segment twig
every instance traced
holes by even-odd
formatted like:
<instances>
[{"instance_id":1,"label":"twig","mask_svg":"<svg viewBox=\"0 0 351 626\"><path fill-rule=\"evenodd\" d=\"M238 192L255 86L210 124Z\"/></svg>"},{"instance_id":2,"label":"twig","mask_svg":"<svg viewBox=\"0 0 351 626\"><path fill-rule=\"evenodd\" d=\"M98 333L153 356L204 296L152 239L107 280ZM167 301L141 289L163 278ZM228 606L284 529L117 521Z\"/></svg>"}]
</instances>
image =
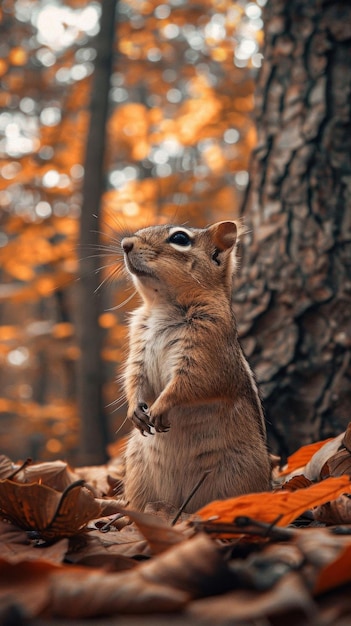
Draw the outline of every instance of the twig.
<instances>
[{"instance_id":1,"label":"twig","mask_svg":"<svg viewBox=\"0 0 351 626\"><path fill-rule=\"evenodd\" d=\"M120 519L124 517L125 517L125 515L121 513L117 513L107 522L98 530L101 532L109 532L110 529L112 525L113 524Z\"/></svg>"},{"instance_id":2,"label":"twig","mask_svg":"<svg viewBox=\"0 0 351 626\"><path fill-rule=\"evenodd\" d=\"M236 535L241 534L257 536L274 539L278 541L290 539L292 537L296 534L296 529L281 527L274 526L281 516L271 523L267 523L252 519L250 517L240 516L235 518L232 524L203 521L195 521L191 523L195 528L200 529L209 534L231 534Z\"/></svg>"},{"instance_id":3,"label":"twig","mask_svg":"<svg viewBox=\"0 0 351 626\"><path fill-rule=\"evenodd\" d=\"M185 508L192 498L204 481L208 475L208 474L212 472L212 469L207 469L203 474L192 490L183 503L179 509L175 517L172 522L171 526L175 525Z\"/></svg>"}]
</instances>

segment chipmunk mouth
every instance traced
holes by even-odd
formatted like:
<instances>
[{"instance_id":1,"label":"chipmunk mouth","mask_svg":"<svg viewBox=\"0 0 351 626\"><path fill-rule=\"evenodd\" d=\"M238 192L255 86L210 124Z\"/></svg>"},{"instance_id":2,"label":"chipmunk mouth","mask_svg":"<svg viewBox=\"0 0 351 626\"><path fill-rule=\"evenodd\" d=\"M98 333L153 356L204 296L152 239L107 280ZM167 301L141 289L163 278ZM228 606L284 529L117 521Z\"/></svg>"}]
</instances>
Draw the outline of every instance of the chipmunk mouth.
<instances>
[{"instance_id":1,"label":"chipmunk mouth","mask_svg":"<svg viewBox=\"0 0 351 626\"><path fill-rule=\"evenodd\" d=\"M132 274L138 277L142 277L155 278L154 274L152 272L149 268L145 268L145 266L140 267L138 263L135 262L135 259L132 260L129 255L125 255L125 260L127 267L131 274Z\"/></svg>"}]
</instances>

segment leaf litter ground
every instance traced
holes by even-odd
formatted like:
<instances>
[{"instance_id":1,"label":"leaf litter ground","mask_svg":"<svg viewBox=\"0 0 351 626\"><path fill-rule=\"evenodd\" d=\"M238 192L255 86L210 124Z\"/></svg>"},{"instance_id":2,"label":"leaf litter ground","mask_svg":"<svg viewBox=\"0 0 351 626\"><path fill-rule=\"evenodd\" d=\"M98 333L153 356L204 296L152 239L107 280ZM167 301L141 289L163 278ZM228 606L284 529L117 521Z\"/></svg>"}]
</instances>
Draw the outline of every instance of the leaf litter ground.
<instances>
[{"instance_id":1,"label":"leaf litter ground","mask_svg":"<svg viewBox=\"0 0 351 626\"><path fill-rule=\"evenodd\" d=\"M6 457L0 457L0 622L5 625L83 624L144 623L206 624L219 626L261 624L269 625L290 624L347 626L351 619L351 424L346 432L333 439L305 446L292 455L283 469L274 460L273 476L274 488L270 493L250 494L208 504L191 517L183 513L178 521L172 524L178 513L165 506L143 512L125 510L123 500L123 464L119 456L105 466L72 469L64 462L16 464Z\"/></svg>"}]
</instances>

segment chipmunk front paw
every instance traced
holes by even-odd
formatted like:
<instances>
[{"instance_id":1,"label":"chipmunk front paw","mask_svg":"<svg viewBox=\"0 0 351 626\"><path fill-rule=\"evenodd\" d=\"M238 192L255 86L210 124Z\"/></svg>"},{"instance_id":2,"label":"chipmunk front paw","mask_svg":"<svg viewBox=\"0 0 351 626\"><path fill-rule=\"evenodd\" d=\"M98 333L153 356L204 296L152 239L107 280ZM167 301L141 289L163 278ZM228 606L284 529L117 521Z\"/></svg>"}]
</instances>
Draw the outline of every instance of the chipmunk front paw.
<instances>
[{"instance_id":1,"label":"chipmunk front paw","mask_svg":"<svg viewBox=\"0 0 351 626\"><path fill-rule=\"evenodd\" d=\"M152 425L149 410L148 404L142 402L138 404L131 417L131 420L136 428L140 431L143 436L146 436L145 433L149 434L153 434L151 430Z\"/></svg>"},{"instance_id":2,"label":"chipmunk front paw","mask_svg":"<svg viewBox=\"0 0 351 626\"><path fill-rule=\"evenodd\" d=\"M155 428L155 431L160 433L163 432L168 432L170 428L170 425L168 421L166 421L165 416L161 414L162 415L153 415L152 411L151 410L150 422L149 422L151 426Z\"/></svg>"}]
</instances>

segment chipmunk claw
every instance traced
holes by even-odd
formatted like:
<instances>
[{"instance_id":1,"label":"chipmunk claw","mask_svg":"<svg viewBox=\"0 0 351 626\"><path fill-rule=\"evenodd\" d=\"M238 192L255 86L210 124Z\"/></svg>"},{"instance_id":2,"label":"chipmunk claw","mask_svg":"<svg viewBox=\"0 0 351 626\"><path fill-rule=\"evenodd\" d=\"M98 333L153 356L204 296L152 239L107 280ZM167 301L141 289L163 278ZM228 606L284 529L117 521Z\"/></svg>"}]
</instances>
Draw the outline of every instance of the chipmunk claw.
<instances>
[{"instance_id":1,"label":"chipmunk claw","mask_svg":"<svg viewBox=\"0 0 351 626\"><path fill-rule=\"evenodd\" d=\"M131 419L135 427L140 431L143 436L146 436L147 433L152 435L150 417L148 405L142 402L137 405L137 406L133 414Z\"/></svg>"}]
</instances>

